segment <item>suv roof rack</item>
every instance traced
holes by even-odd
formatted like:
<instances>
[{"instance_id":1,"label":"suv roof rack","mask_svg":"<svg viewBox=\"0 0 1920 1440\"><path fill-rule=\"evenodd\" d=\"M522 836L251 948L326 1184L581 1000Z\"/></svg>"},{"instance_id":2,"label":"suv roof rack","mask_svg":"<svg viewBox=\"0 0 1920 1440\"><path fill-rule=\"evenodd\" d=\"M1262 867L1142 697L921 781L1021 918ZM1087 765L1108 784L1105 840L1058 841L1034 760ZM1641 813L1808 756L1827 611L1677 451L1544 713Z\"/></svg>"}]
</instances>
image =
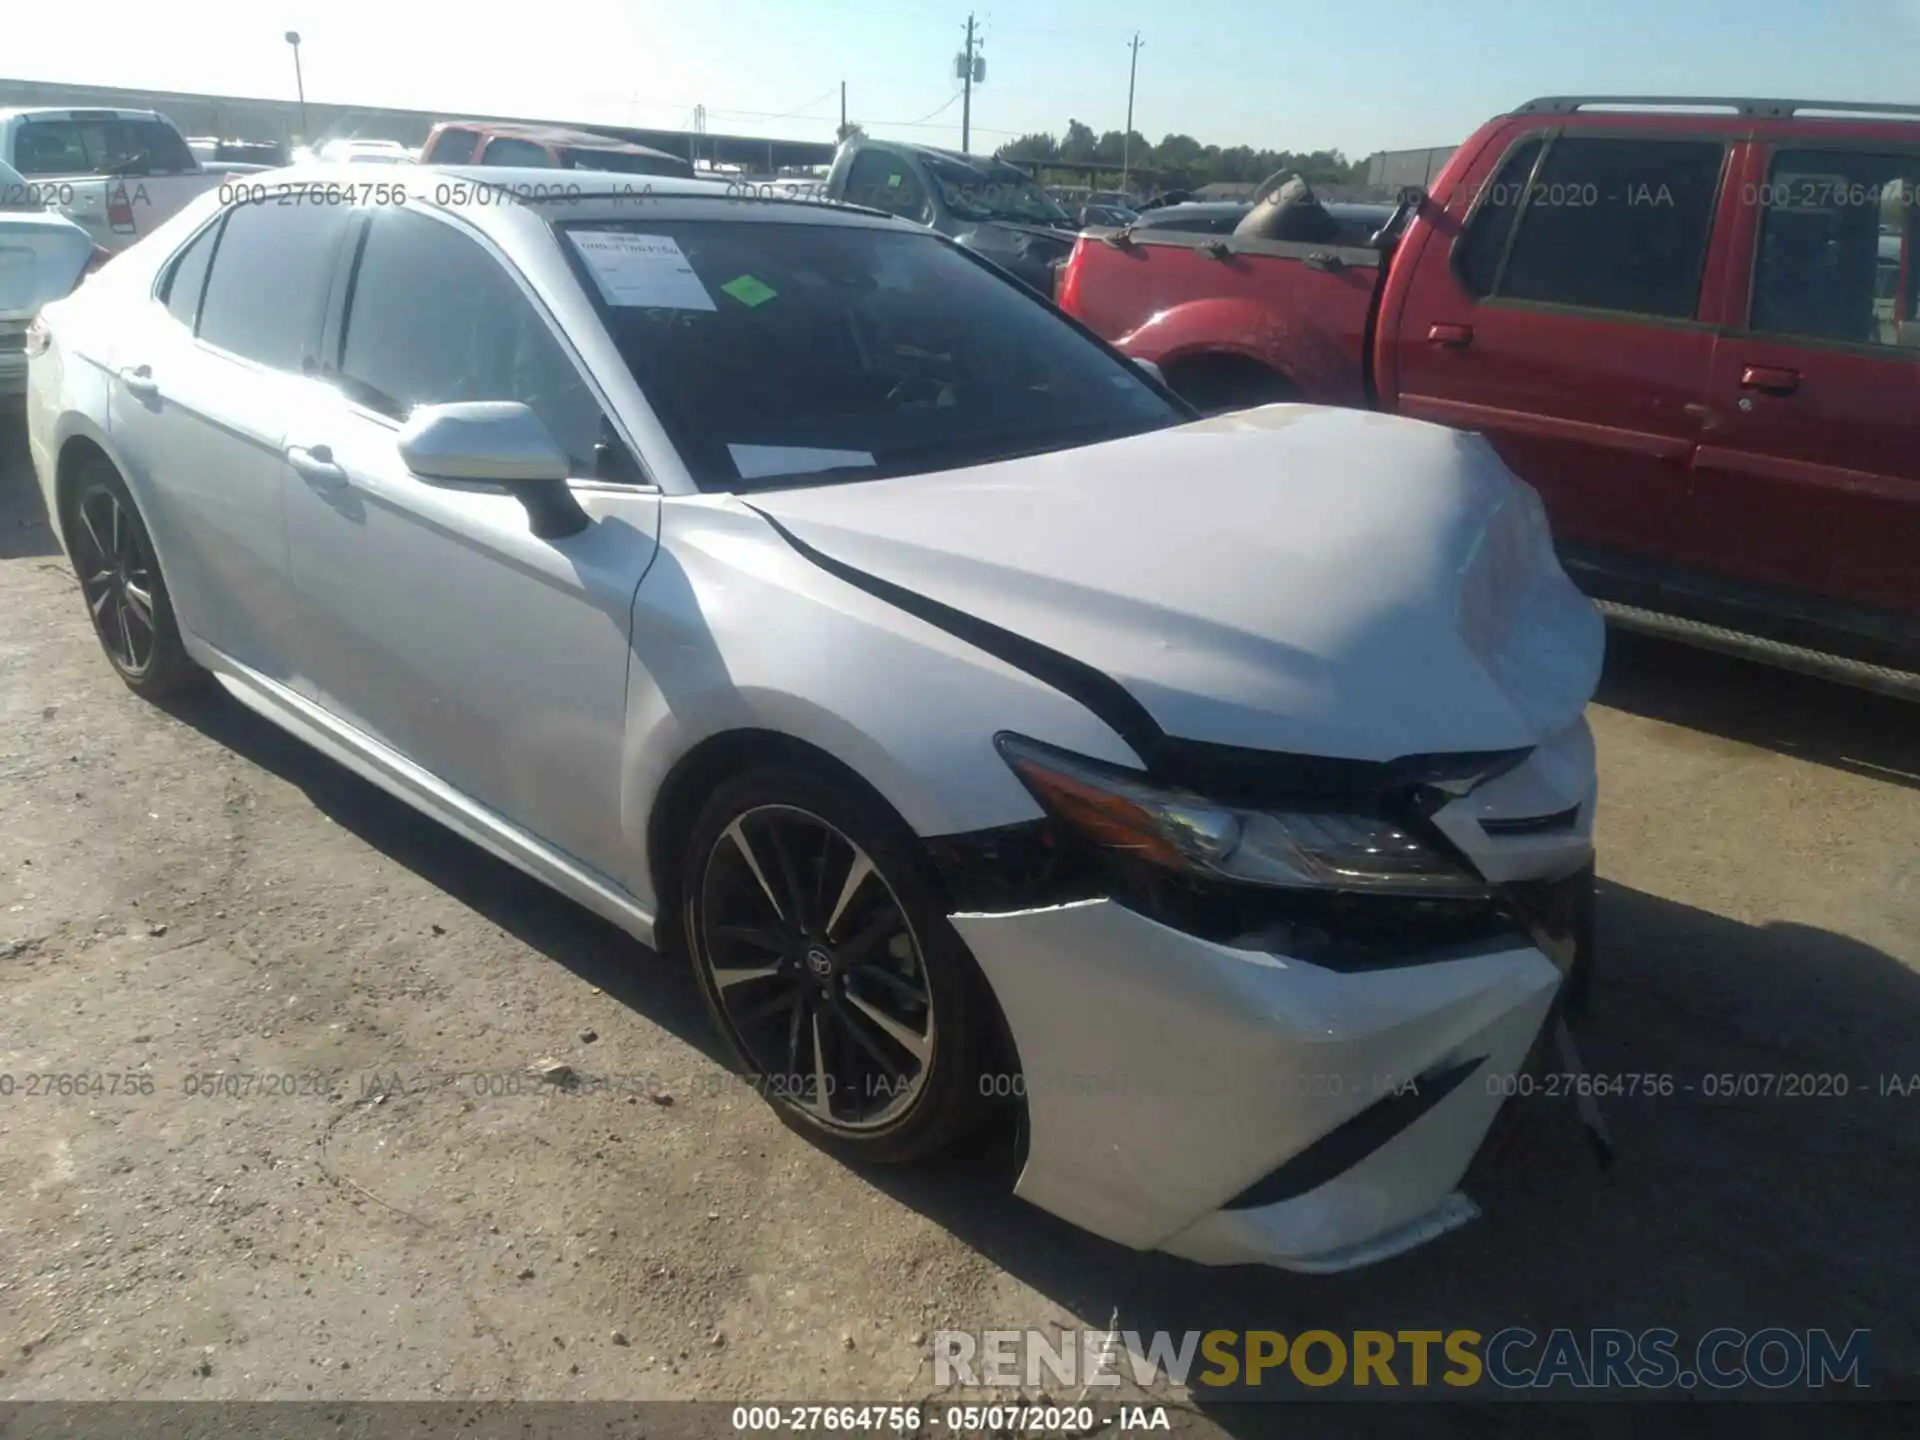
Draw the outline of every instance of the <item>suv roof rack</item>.
<instances>
[{"instance_id":1,"label":"suv roof rack","mask_svg":"<svg viewBox=\"0 0 1920 1440\"><path fill-rule=\"evenodd\" d=\"M1920 105L1727 97L1620 95L1547 96L1527 101L1512 114L1570 113L1589 108L1630 108L1671 111L1702 110L1730 111L1741 116L1764 118L1787 118L1802 114L1838 116L1881 116L1920 119Z\"/></svg>"}]
</instances>

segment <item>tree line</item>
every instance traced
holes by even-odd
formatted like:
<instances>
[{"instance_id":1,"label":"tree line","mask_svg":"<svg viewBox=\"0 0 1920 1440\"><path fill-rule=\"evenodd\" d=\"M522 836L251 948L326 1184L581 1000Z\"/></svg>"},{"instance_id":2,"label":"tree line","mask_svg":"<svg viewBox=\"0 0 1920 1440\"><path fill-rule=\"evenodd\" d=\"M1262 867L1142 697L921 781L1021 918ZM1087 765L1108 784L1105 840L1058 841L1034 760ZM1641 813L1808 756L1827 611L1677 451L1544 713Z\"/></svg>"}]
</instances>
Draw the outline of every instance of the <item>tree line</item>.
<instances>
[{"instance_id":1,"label":"tree line","mask_svg":"<svg viewBox=\"0 0 1920 1440\"><path fill-rule=\"evenodd\" d=\"M1304 152L1204 145L1190 135L1171 133L1154 145L1136 130L1129 146L1121 131L1111 130L1099 135L1077 119L1070 119L1063 137L1044 131L1021 136L996 150L997 157L1042 166L1042 180L1049 179L1044 168L1050 160L1066 167L1091 163L1120 166L1124 155L1129 166L1161 189L1191 189L1213 182L1256 183L1283 169L1298 172L1312 184L1329 187L1365 185L1367 160L1350 161L1339 149Z\"/></svg>"}]
</instances>

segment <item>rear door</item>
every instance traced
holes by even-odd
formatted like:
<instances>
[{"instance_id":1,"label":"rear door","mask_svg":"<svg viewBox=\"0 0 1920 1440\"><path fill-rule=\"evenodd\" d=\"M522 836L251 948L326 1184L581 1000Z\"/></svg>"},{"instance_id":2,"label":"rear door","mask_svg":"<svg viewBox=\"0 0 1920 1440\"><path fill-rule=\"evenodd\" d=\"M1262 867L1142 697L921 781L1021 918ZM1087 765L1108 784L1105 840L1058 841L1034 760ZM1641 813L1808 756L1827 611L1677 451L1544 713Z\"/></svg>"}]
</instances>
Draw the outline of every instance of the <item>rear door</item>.
<instances>
[{"instance_id":1,"label":"rear door","mask_svg":"<svg viewBox=\"0 0 1920 1440\"><path fill-rule=\"evenodd\" d=\"M1511 467L1542 494L1569 571L1594 592L1647 602L1656 594L1693 455L1713 351L1714 329L1700 318L1702 279L1729 149L1724 137L1547 129L1517 133L1471 166L1437 223L1422 227L1421 250L1396 262L1414 267L1399 312L1382 317L1394 337L1383 381L1387 401L1404 413L1484 433Z\"/></svg>"},{"instance_id":2,"label":"rear door","mask_svg":"<svg viewBox=\"0 0 1920 1440\"><path fill-rule=\"evenodd\" d=\"M282 509L287 468L280 452L287 419L315 388L315 351L347 212L337 206L281 206L241 203L201 232L165 270L156 298L131 313L116 346L109 426L161 555L179 615L187 628L221 652L270 677L285 679L292 674L293 614Z\"/></svg>"},{"instance_id":3,"label":"rear door","mask_svg":"<svg viewBox=\"0 0 1920 1440\"><path fill-rule=\"evenodd\" d=\"M1916 200L1920 198L1920 146L1782 140L1754 146L1743 185L1749 268L1739 270L1728 330L1715 346L1708 403L1711 429L1698 452L1673 584L1702 605L1726 607L1728 620L1815 645L1835 645L1911 666L1920 655L1920 359L1920 285L1916 285Z\"/></svg>"}]
</instances>

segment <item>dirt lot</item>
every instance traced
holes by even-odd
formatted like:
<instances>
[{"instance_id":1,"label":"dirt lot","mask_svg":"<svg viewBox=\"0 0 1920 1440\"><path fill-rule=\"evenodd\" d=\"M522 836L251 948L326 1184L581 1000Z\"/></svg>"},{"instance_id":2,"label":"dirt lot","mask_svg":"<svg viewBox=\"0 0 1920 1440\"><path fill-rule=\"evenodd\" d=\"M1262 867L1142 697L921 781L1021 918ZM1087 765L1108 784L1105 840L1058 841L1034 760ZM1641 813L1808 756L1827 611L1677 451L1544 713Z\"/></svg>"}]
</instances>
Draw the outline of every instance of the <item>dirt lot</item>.
<instances>
[{"instance_id":1,"label":"dirt lot","mask_svg":"<svg viewBox=\"0 0 1920 1440\"><path fill-rule=\"evenodd\" d=\"M1417 1254L1344 1278L1203 1269L1097 1242L1009 1198L1004 1146L914 1174L855 1173L816 1153L723 1079L689 979L615 932L217 697L168 714L134 700L101 659L32 490L16 418L0 431L0 1071L140 1076L131 1092L0 1099L0 1396L15 1398L895 1398L932 1394L927 1337L937 1328L1074 1324L1138 1329L1591 1326L1871 1328L1877 1382L1912 1395L1920 1364L1913 1195L1920 1192L1920 1098L1882 1097L1880 1077L1920 1072L1920 714L1888 701L1661 645L1617 640L1594 723L1602 751L1600 966L1586 1059L1596 1072L1668 1073L1695 1092L1608 1105L1621 1163L1598 1174L1562 1101L1528 1101L1512 1147L1477 1177L1485 1218ZM1846 1098L1706 1099L1701 1077L1726 1072L1846 1075ZM190 1093L215 1072L328 1077L300 1094ZM523 1076L543 1056L609 1082L566 1094ZM1217 1405L1203 1425L1250 1433L1276 1417Z\"/></svg>"}]
</instances>

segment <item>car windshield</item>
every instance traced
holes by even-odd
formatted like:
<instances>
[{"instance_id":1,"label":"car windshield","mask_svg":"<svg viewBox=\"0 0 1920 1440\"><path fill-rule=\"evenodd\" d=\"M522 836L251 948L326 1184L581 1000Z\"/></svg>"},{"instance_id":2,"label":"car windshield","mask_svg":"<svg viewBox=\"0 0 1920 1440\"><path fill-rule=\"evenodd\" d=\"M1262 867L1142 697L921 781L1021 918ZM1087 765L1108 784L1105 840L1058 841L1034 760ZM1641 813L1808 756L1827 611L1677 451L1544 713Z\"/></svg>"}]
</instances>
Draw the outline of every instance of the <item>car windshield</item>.
<instances>
[{"instance_id":1,"label":"car windshield","mask_svg":"<svg viewBox=\"0 0 1920 1440\"><path fill-rule=\"evenodd\" d=\"M685 176L691 174L691 165L668 154L648 154L599 148L565 147L560 152L564 167L627 174Z\"/></svg>"},{"instance_id":2,"label":"car windshield","mask_svg":"<svg viewBox=\"0 0 1920 1440\"><path fill-rule=\"evenodd\" d=\"M1066 211L1027 175L1012 166L977 167L935 158L925 161L928 172L950 210L966 218L1012 220L1025 223L1071 227L1072 222Z\"/></svg>"},{"instance_id":3,"label":"car windshield","mask_svg":"<svg viewBox=\"0 0 1920 1440\"><path fill-rule=\"evenodd\" d=\"M935 235L835 223L638 220L560 224L561 245L599 306L609 332L696 482L705 490L738 491L929 472L1091 444L1179 424L1188 416L1128 364L996 272Z\"/></svg>"}]
</instances>

